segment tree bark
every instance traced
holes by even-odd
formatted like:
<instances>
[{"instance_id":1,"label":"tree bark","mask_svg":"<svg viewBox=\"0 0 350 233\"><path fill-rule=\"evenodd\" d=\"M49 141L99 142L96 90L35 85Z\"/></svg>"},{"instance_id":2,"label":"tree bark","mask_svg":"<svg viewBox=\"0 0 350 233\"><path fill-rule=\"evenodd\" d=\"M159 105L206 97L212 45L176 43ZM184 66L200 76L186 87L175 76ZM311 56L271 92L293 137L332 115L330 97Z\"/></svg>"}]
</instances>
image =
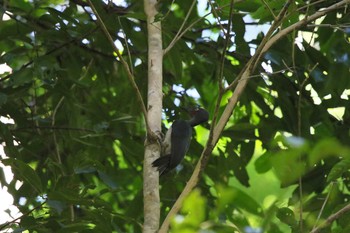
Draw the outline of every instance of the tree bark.
<instances>
[{"instance_id":1,"label":"tree bark","mask_svg":"<svg viewBox=\"0 0 350 233\"><path fill-rule=\"evenodd\" d=\"M156 9L157 0L144 0L144 7L147 18L148 40L148 87L147 114L148 124L151 131L156 134L161 132L162 91L162 67L163 51L162 46L161 23L160 22L154 22L155 16L158 13ZM143 184L144 206L144 220L143 233L152 233L157 232L159 225L160 211L159 188L159 175L155 168L152 167L152 162L159 157L161 148L159 142L156 140L151 139L151 135L148 135L145 145L144 163L143 170L144 183Z\"/></svg>"}]
</instances>

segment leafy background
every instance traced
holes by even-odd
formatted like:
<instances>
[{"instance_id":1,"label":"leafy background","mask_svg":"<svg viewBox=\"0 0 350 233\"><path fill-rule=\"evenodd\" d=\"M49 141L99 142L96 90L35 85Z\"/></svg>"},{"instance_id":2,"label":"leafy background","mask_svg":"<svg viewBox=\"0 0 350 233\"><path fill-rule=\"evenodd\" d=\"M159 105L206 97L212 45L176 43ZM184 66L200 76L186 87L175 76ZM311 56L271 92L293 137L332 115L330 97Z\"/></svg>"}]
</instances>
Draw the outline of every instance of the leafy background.
<instances>
[{"instance_id":1,"label":"leafy background","mask_svg":"<svg viewBox=\"0 0 350 233\"><path fill-rule=\"evenodd\" d=\"M135 94L109 43L95 21L95 17L86 2L77 0L26 1L11 0L1 3L0 14L7 19L0 22L0 64L5 63L12 68L12 73L0 74L0 115L14 120L14 124L0 124L0 137L7 155L0 163L11 167L14 177L8 184L2 171L0 182L14 198L14 204L22 214L20 218L4 223L0 229L17 232L141 232L143 219L142 206L142 168L145 127ZM172 221L172 232L308 232L317 224L347 204L349 200L350 135L349 76L350 57L349 40L349 13L343 7L318 20L319 28L311 24L278 41L265 55L259 68L251 78L213 154L198 186L185 201L181 213ZM191 12L187 22L198 21L164 57L164 130L174 119L189 117L178 107L199 104L213 113L218 93L218 73L222 64L221 57L226 41L220 27L227 25L230 1L199 2L198 8ZM146 100L147 88L147 33L142 1L129 1L116 5L112 2L92 1L124 56L132 66L136 82ZM258 24L268 26L284 5L284 1L254 1L235 2L231 35L224 63L223 77L226 83L232 83L263 38L263 33L258 33L252 40L247 40L248 29L259 30ZM209 123L196 128L188 155L176 171L160 179L162 209L162 220L190 177L208 136ZM158 19L162 22L164 47L169 44L183 22L192 2L181 0L176 2L160 1ZM282 26L286 27L336 1L300 1L294 1ZM346 232L350 230L348 214L344 214L327 228L323 232ZM218 16L208 13L214 7ZM222 111L226 103L225 99L221 104Z\"/></svg>"}]
</instances>

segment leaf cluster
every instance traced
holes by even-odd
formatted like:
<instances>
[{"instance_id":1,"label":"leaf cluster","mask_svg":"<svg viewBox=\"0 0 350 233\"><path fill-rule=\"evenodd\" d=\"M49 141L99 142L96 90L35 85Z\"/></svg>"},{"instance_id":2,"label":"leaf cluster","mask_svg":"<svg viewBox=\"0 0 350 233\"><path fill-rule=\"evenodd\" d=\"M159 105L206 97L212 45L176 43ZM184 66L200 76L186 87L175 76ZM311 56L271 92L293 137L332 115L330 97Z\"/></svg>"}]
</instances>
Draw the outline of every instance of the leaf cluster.
<instances>
[{"instance_id":1,"label":"leaf cluster","mask_svg":"<svg viewBox=\"0 0 350 233\"><path fill-rule=\"evenodd\" d=\"M0 138L6 153L0 163L11 167L14 177L8 184L3 172L0 176L0 182L14 198L14 204L22 214L19 218L1 225L0 229L35 232L142 232L142 168L145 127L136 96L127 78L127 74L101 30L92 11L84 1L55 1L6 1L0 9L3 20L0 25L0 64L5 63L12 68L12 73L0 74L0 115L15 122L0 124ZM310 231L315 226L325 222L326 218L346 205L349 199L349 150L350 146L349 65L348 14L342 8L328 14L314 25L310 24L281 39L266 52L249 82L209 161L198 186L185 201L181 212L172 222L172 232L196 232L203 230L218 232L291 232ZM221 87L233 83L262 40L264 33L284 5L285 1L234 1L233 16L229 14L230 1L199 2L198 9L190 11L192 1L160 1L158 20L162 21L164 49L170 44L189 12L184 28L190 27L164 56L164 130L174 119L189 117L178 107L199 104L213 113ZM121 6L101 1L92 1L123 56L130 66L143 98L147 98L147 31L142 1L127 1ZM190 176L208 137L209 125L196 128L189 152L181 167L161 180L162 218L173 204ZM279 30L285 28L304 17L333 4L333 1L293 1ZM348 232L349 214L344 214L331 225L325 225L325 232ZM219 113L223 111L230 93L226 92L219 104ZM233 27L227 28L229 18Z\"/></svg>"}]
</instances>

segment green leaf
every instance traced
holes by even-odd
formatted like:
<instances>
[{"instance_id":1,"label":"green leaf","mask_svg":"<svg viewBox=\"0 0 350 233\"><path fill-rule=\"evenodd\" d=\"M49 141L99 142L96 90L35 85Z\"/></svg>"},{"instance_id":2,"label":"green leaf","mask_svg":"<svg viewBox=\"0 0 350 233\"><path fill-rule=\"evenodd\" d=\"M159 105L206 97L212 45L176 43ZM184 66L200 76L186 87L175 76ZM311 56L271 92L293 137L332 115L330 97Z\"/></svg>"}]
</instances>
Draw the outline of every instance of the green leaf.
<instances>
[{"instance_id":1,"label":"green leaf","mask_svg":"<svg viewBox=\"0 0 350 233\"><path fill-rule=\"evenodd\" d=\"M265 173L271 169L272 167L270 160L271 154L271 152L265 152L265 153L258 157L258 158L255 162L255 168L258 173Z\"/></svg>"},{"instance_id":2,"label":"green leaf","mask_svg":"<svg viewBox=\"0 0 350 233\"><path fill-rule=\"evenodd\" d=\"M109 186L110 188L115 189L119 186L118 185L116 181L117 180L116 177L113 177L102 171L98 171L99 176L103 182Z\"/></svg>"},{"instance_id":3,"label":"green leaf","mask_svg":"<svg viewBox=\"0 0 350 233\"><path fill-rule=\"evenodd\" d=\"M276 216L283 222L287 224L293 228L297 227L298 226L298 222L296 221L294 212L289 208L285 207L278 209L277 215Z\"/></svg>"},{"instance_id":4,"label":"green leaf","mask_svg":"<svg viewBox=\"0 0 350 233\"><path fill-rule=\"evenodd\" d=\"M32 167L20 160L16 159L8 158L10 159L6 159L2 160L3 163L10 166L18 176L19 179L28 184L38 193L36 194L42 194L43 192L43 186L41 180L34 169Z\"/></svg>"},{"instance_id":5,"label":"green leaf","mask_svg":"<svg viewBox=\"0 0 350 233\"><path fill-rule=\"evenodd\" d=\"M339 178L346 172L350 169L350 159L344 159L342 160L333 166L329 173L327 177L327 182L335 181Z\"/></svg>"},{"instance_id":6,"label":"green leaf","mask_svg":"<svg viewBox=\"0 0 350 233\"><path fill-rule=\"evenodd\" d=\"M329 139L324 139L317 143L311 151L308 157L309 159L309 165L313 165L326 158L334 156L337 157L350 158L350 149L340 144L336 139L332 138L327 138Z\"/></svg>"},{"instance_id":7,"label":"green leaf","mask_svg":"<svg viewBox=\"0 0 350 233\"><path fill-rule=\"evenodd\" d=\"M218 195L217 206L217 208L218 214L224 212L228 205L232 206L237 207L244 210L254 214L259 215L261 211L261 206L251 197L241 190L240 189L231 187L227 188L222 186L217 186L219 187L216 187Z\"/></svg>"},{"instance_id":8,"label":"green leaf","mask_svg":"<svg viewBox=\"0 0 350 233\"><path fill-rule=\"evenodd\" d=\"M0 107L7 102L7 98L8 98L6 94L2 93L0 93Z\"/></svg>"},{"instance_id":9,"label":"green leaf","mask_svg":"<svg viewBox=\"0 0 350 233\"><path fill-rule=\"evenodd\" d=\"M307 171L307 167L305 163L302 159L302 158L307 152L303 149L289 149L287 150L283 150L279 152L278 152L271 157L271 163L273 167L276 174L281 181L283 185L284 186L289 185L296 181L300 177Z\"/></svg>"},{"instance_id":10,"label":"green leaf","mask_svg":"<svg viewBox=\"0 0 350 233\"><path fill-rule=\"evenodd\" d=\"M184 219L184 224L188 224L194 226L198 226L201 222L205 220L206 212L206 198L202 196L199 190L200 189L194 189L190 194L185 200L183 204L183 206L181 210L182 213L186 214L185 221Z\"/></svg>"}]
</instances>

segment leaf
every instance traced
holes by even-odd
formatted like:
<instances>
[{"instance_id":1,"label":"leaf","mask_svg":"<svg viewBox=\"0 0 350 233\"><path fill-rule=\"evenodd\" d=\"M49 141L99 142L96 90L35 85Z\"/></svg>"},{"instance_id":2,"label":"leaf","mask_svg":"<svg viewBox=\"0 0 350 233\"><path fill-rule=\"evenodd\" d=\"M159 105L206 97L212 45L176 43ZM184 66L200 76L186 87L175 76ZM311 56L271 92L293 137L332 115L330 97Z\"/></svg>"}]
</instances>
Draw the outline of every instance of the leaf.
<instances>
[{"instance_id":1,"label":"leaf","mask_svg":"<svg viewBox=\"0 0 350 233\"><path fill-rule=\"evenodd\" d=\"M14 86L20 86L33 81L33 73L32 69L22 69L20 70L15 72L11 75L10 80L11 84Z\"/></svg>"},{"instance_id":2,"label":"leaf","mask_svg":"<svg viewBox=\"0 0 350 233\"><path fill-rule=\"evenodd\" d=\"M294 212L289 208L285 207L278 209L276 217L280 219L283 222L287 224L293 228L297 227L298 225L298 224L295 218Z\"/></svg>"},{"instance_id":3,"label":"leaf","mask_svg":"<svg viewBox=\"0 0 350 233\"><path fill-rule=\"evenodd\" d=\"M268 152L266 152L258 157L255 162L255 168L257 172L261 174L261 173L265 173L271 169L272 167L270 160L271 155L272 156L270 152L266 151Z\"/></svg>"},{"instance_id":4,"label":"leaf","mask_svg":"<svg viewBox=\"0 0 350 233\"><path fill-rule=\"evenodd\" d=\"M346 172L350 169L350 159L344 159L342 160L333 166L327 177L327 182L329 182L337 180L339 178Z\"/></svg>"},{"instance_id":5,"label":"leaf","mask_svg":"<svg viewBox=\"0 0 350 233\"><path fill-rule=\"evenodd\" d=\"M103 182L109 186L110 188L115 189L119 186L118 185L116 181L117 179L114 177L113 177L102 171L98 171L99 176Z\"/></svg>"},{"instance_id":6,"label":"leaf","mask_svg":"<svg viewBox=\"0 0 350 233\"><path fill-rule=\"evenodd\" d=\"M52 208L56 210L55 211L59 214L61 214L63 211L67 206L64 202L53 200L47 200L47 204Z\"/></svg>"},{"instance_id":7,"label":"leaf","mask_svg":"<svg viewBox=\"0 0 350 233\"><path fill-rule=\"evenodd\" d=\"M43 188L41 180L33 168L20 160L9 158L11 159L6 159L1 161L6 165L9 165L14 171L18 176L19 179L23 180L23 182L27 183L34 188L38 195L39 194L43 193Z\"/></svg>"},{"instance_id":8,"label":"leaf","mask_svg":"<svg viewBox=\"0 0 350 233\"><path fill-rule=\"evenodd\" d=\"M309 163L311 166L326 158L333 156L338 157L350 158L350 149L340 144L336 139L332 138L327 138L329 139L324 139L317 143L311 151L308 157L309 159Z\"/></svg>"},{"instance_id":9,"label":"leaf","mask_svg":"<svg viewBox=\"0 0 350 233\"><path fill-rule=\"evenodd\" d=\"M218 193L217 208L218 214L224 212L228 205L240 208L253 214L259 215L261 211L261 206L250 196L238 188L230 187L229 188L221 186L217 186L216 188Z\"/></svg>"},{"instance_id":10,"label":"leaf","mask_svg":"<svg viewBox=\"0 0 350 233\"><path fill-rule=\"evenodd\" d=\"M284 150L278 152L271 157L271 163L273 167L276 174L282 183L283 187L291 184L296 181L300 177L307 171L307 167L304 161L302 161L302 157L307 153L304 149L298 149L300 148L296 149L292 149Z\"/></svg>"},{"instance_id":11,"label":"leaf","mask_svg":"<svg viewBox=\"0 0 350 233\"><path fill-rule=\"evenodd\" d=\"M7 102L7 98L8 98L6 94L2 93L0 93L0 107Z\"/></svg>"},{"instance_id":12,"label":"leaf","mask_svg":"<svg viewBox=\"0 0 350 233\"><path fill-rule=\"evenodd\" d=\"M189 224L193 226L198 226L201 222L205 220L206 205L206 201L205 197L202 196L198 188L189 193L191 194L185 199L181 212L186 214L186 216L184 222L185 224Z\"/></svg>"}]
</instances>

